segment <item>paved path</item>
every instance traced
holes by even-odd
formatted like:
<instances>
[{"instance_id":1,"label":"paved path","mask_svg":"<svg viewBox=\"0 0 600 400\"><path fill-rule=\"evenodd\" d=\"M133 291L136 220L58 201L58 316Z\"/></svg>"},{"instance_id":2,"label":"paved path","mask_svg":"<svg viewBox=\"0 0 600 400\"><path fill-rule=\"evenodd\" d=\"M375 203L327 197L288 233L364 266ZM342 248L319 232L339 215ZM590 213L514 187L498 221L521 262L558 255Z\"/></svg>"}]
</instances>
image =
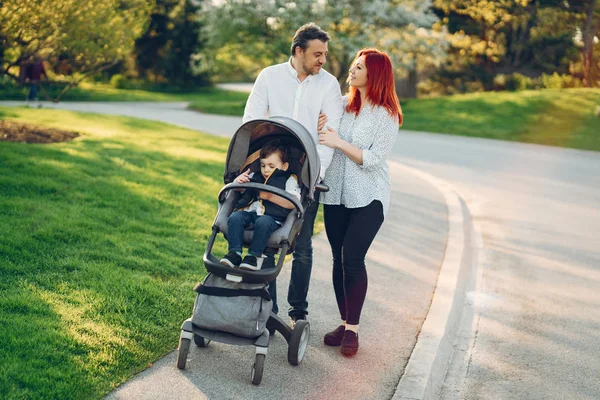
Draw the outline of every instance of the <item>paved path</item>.
<instances>
[{"instance_id":1,"label":"paved path","mask_svg":"<svg viewBox=\"0 0 600 400\"><path fill-rule=\"evenodd\" d=\"M220 116L187 110L188 102L62 102L58 103L46 102L41 102L43 109L59 109L83 112L91 112L103 114L128 116L164 122L194 130L198 130L215 135L230 137L241 124L241 117ZM25 102L13 101L0 101L0 106L23 106Z\"/></svg>"}]
</instances>

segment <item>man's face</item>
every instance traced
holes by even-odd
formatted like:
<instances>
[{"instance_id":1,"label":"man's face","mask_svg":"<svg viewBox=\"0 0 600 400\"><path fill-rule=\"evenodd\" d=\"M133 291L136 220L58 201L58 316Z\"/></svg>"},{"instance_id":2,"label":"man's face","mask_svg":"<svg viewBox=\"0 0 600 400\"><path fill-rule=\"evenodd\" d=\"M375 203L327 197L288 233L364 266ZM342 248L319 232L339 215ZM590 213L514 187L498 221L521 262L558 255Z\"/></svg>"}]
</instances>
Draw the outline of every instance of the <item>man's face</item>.
<instances>
[{"instance_id":1,"label":"man's face","mask_svg":"<svg viewBox=\"0 0 600 400\"><path fill-rule=\"evenodd\" d=\"M307 49L303 52L301 48L297 48L297 53L300 57L301 65L305 73L311 75L315 75L319 73L322 67L326 62L326 58L328 54L328 48L327 43L318 39L314 39L310 41L309 40Z\"/></svg>"},{"instance_id":2,"label":"man's face","mask_svg":"<svg viewBox=\"0 0 600 400\"><path fill-rule=\"evenodd\" d=\"M268 179L275 169L283 170L287 170L289 164L282 162L281 158L278 152L274 152L265 158L260 159L260 165L262 176Z\"/></svg>"}]
</instances>

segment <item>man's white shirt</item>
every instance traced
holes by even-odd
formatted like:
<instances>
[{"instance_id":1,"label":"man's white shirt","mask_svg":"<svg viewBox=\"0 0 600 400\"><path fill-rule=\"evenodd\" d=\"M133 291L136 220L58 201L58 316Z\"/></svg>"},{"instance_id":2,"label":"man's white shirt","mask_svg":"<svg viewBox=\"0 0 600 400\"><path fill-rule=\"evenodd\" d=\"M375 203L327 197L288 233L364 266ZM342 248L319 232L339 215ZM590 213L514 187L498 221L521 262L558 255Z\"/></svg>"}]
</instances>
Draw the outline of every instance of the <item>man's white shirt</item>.
<instances>
[{"instance_id":1,"label":"man's white shirt","mask_svg":"<svg viewBox=\"0 0 600 400\"><path fill-rule=\"evenodd\" d=\"M291 118L301 123L314 138L321 163L320 176L324 177L326 169L330 165L334 150L318 143L318 118L320 113L326 114L328 119L327 126L337 131L343 112L343 106L341 92L337 79L331 74L323 69L316 75L309 75L302 83L298 78L297 72L292 66L290 61L265 68L258 76L247 102L243 118L244 123L253 119L261 119L270 116L282 116Z\"/></svg>"}]
</instances>

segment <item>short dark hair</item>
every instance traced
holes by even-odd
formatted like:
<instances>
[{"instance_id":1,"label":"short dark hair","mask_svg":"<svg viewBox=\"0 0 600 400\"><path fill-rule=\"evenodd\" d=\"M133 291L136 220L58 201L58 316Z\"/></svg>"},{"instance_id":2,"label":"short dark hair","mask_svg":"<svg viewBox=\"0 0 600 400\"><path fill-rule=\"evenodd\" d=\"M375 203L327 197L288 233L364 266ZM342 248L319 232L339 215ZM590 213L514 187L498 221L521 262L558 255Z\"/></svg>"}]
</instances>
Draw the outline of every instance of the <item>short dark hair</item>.
<instances>
[{"instance_id":1,"label":"short dark hair","mask_svg":"<svg viewBox=\"0 0 600 400\"><path fill-rule=\"evenodd\" d=\"M282 144L280 140L273 140L266 143L262 148L260 154L260 160L268 157L274 153L278 153L280 158L283 163L287 163L289 160L289 156L290 150L286 145Z\"/></svg>"},{"instance_id":2,"label":"short dark hair","mask_svg":"<svg viewBox=\"0 0 600 400\"><path fill-rule=\"evenodd\" d=\"M315 23L311 22L304 25L297 30L294 36L291 47L291 55L294 56L295 50L298 46L303 50L307 50L310 41L316 39L326 43L330 40L328 33L324 31L318 26Z\"/></svg>"}]
</instances>

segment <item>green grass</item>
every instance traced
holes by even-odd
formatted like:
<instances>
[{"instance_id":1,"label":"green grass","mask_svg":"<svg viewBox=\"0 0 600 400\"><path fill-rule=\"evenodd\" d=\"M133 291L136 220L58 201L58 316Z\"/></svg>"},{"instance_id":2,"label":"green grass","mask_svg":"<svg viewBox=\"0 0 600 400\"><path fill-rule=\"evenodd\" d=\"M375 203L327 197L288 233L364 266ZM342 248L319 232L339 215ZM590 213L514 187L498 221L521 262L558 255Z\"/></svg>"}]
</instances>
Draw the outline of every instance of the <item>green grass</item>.
<instances>
[{"instance_id":1,"label":"green grass","mask_svg":"<svg viewBox=\"0 0 600 400\"><path fill-rule=\"evenodd\" d=\"M0 118L77 131L84 135L72 142L47 145L32 145L0 141L0 331L0 399L90 399L99 398L176 347L182 321L191 315L195 294L191 288L206 275L202 257L216 211L217 194L222 186L222 174L229 140L146 120L61 111L0 107ZM224 254L227 243L221 237L215 245L214 254ZM319 212L315 232L323 230L323 217Z\"/></svg>"},{"instance_id":2,"label":"green grass","mask_svg":"<svg viewBox=\"0 0 600 400\"><path fill-rule=\"evenodd\" d=\"M522 142L588 150L600 151L600 117L595 115L596 109L600 104L600 89L564 89L559 90L483 93L404 101L403 108L405 120L404 129Z\"/></svg>"},{"instance_id":3,"label":"green grass","mask_svg":"<svg viewBox=\"0 0 600 400\"><path fill-rule=\"evenodd\" d=\"M85 136L72 142L48 145L34 145L0 142L0 336L0 399L97 399L177 346L180 324L191 314L194 298L193 286L206 274L201 259L216 210L216 195L222 184L222 175L228 140L154 122L60 111L0 108L0 119L9 119L79 131ZM215 253L224 252L224 241L219 241Z\"/></svg>"}]
</instances>

